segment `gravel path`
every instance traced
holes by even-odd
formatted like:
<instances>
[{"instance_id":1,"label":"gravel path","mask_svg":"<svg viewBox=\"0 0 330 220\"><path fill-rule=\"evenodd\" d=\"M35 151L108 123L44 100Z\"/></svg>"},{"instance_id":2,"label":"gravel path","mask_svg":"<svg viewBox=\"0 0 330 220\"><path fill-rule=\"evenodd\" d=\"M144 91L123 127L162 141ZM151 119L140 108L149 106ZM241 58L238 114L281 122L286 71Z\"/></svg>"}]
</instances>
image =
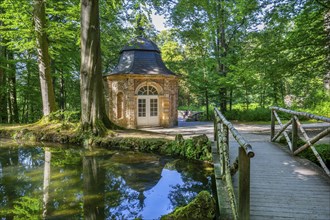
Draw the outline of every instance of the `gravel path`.
<instances>
[{"instance_id":1,"label":"gravel path","mask_svg":"<svg viewBox=\"0 0 330 220\"><path fill-rule=\"evenodd\" d=\"M213 126L213 122L202 122L198 121L194 122L187 122L180 118L179 119L177 127L169 128L163 128L159 127L153 128L145 128L141 129L141 130L163 134L167 136L171 136L173 137L177 134L182 134L185 138L198 135L205 134L213 141L213 133L214 129ZM244 138L250 142L259 141L270 141L270 125L266 125L245 123L233 123L234 127L244 136ZM326 128L330 126L330 123L308 123L303 125L309 136L312 137ZM330 135L329 135L319 141L319 143L330 143ZM276 130L278 130L280 126L276 125Z\"/></svg>"}]
</instances>

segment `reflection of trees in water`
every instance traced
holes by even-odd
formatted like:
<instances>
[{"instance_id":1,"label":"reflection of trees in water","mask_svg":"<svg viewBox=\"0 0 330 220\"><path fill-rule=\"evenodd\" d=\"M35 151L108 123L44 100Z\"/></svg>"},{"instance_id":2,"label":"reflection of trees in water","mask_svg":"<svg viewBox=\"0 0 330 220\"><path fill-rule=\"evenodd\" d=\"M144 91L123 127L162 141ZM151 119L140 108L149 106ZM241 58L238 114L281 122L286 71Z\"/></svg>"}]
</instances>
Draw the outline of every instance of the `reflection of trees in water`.
<instances>
[{"instance_id":1,"label":"reflection of trees in water","mask_svg":"<svg viewBox=\"0 0 330 220\"><path fill-rule=\"evenodd\" d=\"M203 190L211 191L211 186L212 184L210 176L213 172L206 172L205 168L205 164L199 162L195 163L191 161L190 163L186 163L186 161L180 160L175 160L165 166L168 168L174 169L181 174L181 177L184 183L183 185L178 184L173 186L168 196L171 202L173 208L175 207L187 205L191 201L192 201L199 192Z\"/></svg>"},{"instance_id":2,"label":"reflection of trees in water","mask_svg":"<svg viewBox=\"0 0 330 220\"><path fill-rule=\"evenodd\" d=\"M202 184L200 182L192 181L190 182L186 182L182 185L178 184L172 187L172 189L169 194L168 196L171 202L172 208L174 208L180 206L184 206L188 204L189 202L193 200L193 199L198 193L201 189L202 188Z\"/></svg>"},{"instance_id":3,"label":"reflection of trees in water","mask_svg":"<svg viewBox=\"0 0 330 220\"><path fill-rule=\"evenodd\" d=\"M42 187L42 183L38 180L42 177L42 170L35 170L34 167L39 166L43 164L43 152L42 148L17 148L17 146L7 148L1 148L0 155L0 170L1 168L0 177L0 217L4 217L7 219L13 219L13 208L15 203L19 204L23 204L23 198L33 197L37 197L40 187ZM24 203L25 208L29 209L29 203Z\"/></svg>"},{"instance_id":4,"label":"reflection of trees in water","mask_svg":"<svg viewBox=\"0 0 330 220\"><path fill-rule=\"evenodd\" d=\"M85 156L83 159L83 189L84 195L83 199L84 215L84 219L89 220L101 219L105 219L104 212L104 208L105 204L104 204L105 174L105 170L101 167L99 162L96 157L92 156Z\"/></svg>"},{"instance_id":5,"label":"reflection of trees in water","mask_svg":"<svg viewBox=\"0 0 330 220\"><path fill-rule=\"evenodd\" d=\"M81 216L82 210L81 204L82 204L83 187L82 180L82 162L81 151L65 148L56 147L58 148L49 148L52 154L51 161L51 175L49 187L49 198L47 206L47 219L72 218L77 218Z\"/></svg>"},{"instance_id":6,"label":"reflection of trees in water","mask_svg":"<svg viewBox=\"0 0 330 220\"><path fill-rule=\"evenodd\" d=\"M128 186L123 178L109 171L106 178L106 191L109 192L105 195L106 213L106 218L111 219L132 219L136 218L143 208L139 200L139 193L133 190Z\"/></svg>"},{"instance_id":7,"label":"reflection of trees in water","mask_svg":"<svg viewBox=\"0 0 330 220\"><path fill-rule=\"evenodd\" d=\"M145 199L144 192L154 187L160 179L164 165L168 169L176 169L180 174L185 184L173 186L169 196L174 207L188 203L201 189L208 189L210 184L203 167L198 165L179 160L165 159L156 155L133 152L114 152L104 151L99 154L94 152L92 154L86 153L82 156L83 151L63 148L50 148L51 156L51 170L49 179L44 180L45 156L44 149L40 147L28 148L16 148L0 151L0 199L0 218L4 216L11 220L14 215L1 215L1 210L10 210L13 206L13 202L18 201L24 196L39 200L48 192L43 190L43 184L49 185L49 197L45 200L47 211L46 219L79 219L82 215L86 219L92 219L96 216L108 219L132 219L140 217L145 205ZM49 172L50 167L46 167Z\"/></svg>"},{"instance_id":8,"label":"reflection of trees in water","mask_svg":"<svg viewBox=\"0 0 330 220\"><path fill-rule=\"evenodd\" d=\"M47 206L49 199L49 188L50 184L51 168L51 152L48 150L50 149L46 147L45 150L44 170L43 191L43 211L42 215L44 219L47 215Z\"/></svg>"}]
</instances>

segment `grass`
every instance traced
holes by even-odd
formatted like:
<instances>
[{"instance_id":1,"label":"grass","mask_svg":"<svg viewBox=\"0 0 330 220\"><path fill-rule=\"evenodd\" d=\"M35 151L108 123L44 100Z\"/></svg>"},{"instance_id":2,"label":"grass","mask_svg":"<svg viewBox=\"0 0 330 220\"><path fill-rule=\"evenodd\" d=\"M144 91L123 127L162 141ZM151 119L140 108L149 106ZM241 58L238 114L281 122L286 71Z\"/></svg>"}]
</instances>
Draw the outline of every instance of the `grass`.
<instances>
[{"instance_id":1,"label":"grass","mask_svg":"<svg viewBox=\"0 0 330 220\"><path fill-rule=\"evenodd\" d=\"M232 110L225 112L224 114L227 119L231 121L240 122L251 122L259 124L269 124L271 117L271 112L269 107L262 108L256 103L251 103L248 110L244 104L235 104L232 106ZM330 117L330 102L321 102L316 106L312 108L308 108L294 107L291 108L283 107L289 109L296 111L305 112L321 116ZM202 116L201 121L206 121L206 106L180 106L178 110L183 110L200 111L204 112ZM283 123L288 121L292 116L286 113L278 112L280 118ZM210 119L208 120L213 120L214 115L213 110L215 105L209 105L209 113ZM307 123L311 123L318 122L315 120L310 120L305 118L301 118L301 120Z\"/></svg>"},{"instance_id":2,"label":"grass","mask_svg":"<svg viewBox=\"0 0 330 220\"><path fill-rule=\"evenodd\" d=\"M330 168L330 144L317 144L319 145L315 145L315 148L328 168L329 170ZM298 156L305 158L321 166L318 160L314 154L311 148L309 148L305 150L298 154Z\"/></svg>"}]
</instances>

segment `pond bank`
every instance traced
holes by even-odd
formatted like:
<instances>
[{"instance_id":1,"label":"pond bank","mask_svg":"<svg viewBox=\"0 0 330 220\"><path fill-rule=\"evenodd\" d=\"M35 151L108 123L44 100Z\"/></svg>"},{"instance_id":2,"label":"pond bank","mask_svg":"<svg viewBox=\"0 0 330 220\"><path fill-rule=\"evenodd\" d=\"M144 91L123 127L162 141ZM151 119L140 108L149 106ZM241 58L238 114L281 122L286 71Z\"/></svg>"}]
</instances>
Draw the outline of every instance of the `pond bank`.
<instances>
[{"instance_id":1,"label":"pond bank","mask_svg":"<svg viewBox=\"0 0 330 220\"><path fill-rule=\"evenodd\" d=\"M46 122L38 122L38 123L26 125L0 125L0 137L12 138L17 140L43 142L50 142L82 146L101 147L109 149L134 150L145 152L151 152L163 155L179 156L180 157L190 159L195 159L208 162L212 162L211 153L211 144L206 135L200 135L190 138L183 138L179 135L180 139L176 139L176 135L170 135L148 131L140 130L122 130L108 131L105 137L96 137L90 134L80 132L77 124L70 123Z\"/></svg>"},{"instance_id":2,"label":"pond bank","mask_svg":"<svg viewBox=\"0 0 330 220\"><path fill-rule=\"evenodd\" d=\"M29 125L16 125L6 126L0 125L0 138L3 137L26 141L49 142L82 146L95 146L111 150L115 149L126 150L131 150L143 152L150 152L162 155L168 155L182 158L200 160L208 163L212 163L211 148L211 143L206 134L199 135L189 138L184 138L181 134L177 134L176 136L140 130L123 130L109 131L105 137L96 137L86 133L82 133L77 129L77 125L69 123L64 124L60 123L36 123Z\"/></svg>"},{"instance_id":3,"label":"pond bank","mask_svg":"<svg viewBox=\"0 0 330 220\"><path fill-rule=\"evenodd\" d=\"M9 139L0 140L0 159L1 175L0 180L1 186L0 197L4 199L0 203L0 219L26 218L31 219L42 219L41 214L45 214L44 219L86 219L93 214L102 219L157 219L180 206L186 205L195 198L198 193L204 190L212 192L212 179L213 171L212 166L201 162L176 158L149 153L143 153L136 151L108 150L101 148L96 148L91 151L87 149L77 148L70 146L50 143L30 143L20 144ZM47 200L41 200L45 195L49 195ZM46 185L49 186L48 190L42 187Z\"/></svg>"}]
</instances>

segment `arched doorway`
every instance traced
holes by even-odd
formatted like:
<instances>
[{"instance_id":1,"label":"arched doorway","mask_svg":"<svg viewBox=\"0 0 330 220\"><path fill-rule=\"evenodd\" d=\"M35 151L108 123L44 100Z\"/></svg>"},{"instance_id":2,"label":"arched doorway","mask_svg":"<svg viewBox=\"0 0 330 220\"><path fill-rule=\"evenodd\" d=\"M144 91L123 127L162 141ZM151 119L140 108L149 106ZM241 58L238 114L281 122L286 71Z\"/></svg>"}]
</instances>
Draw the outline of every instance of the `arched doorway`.
<instances>
[{"instance_id":1,"label":"arched doorway","mask_svg":"<svg viewBox=\"0 0 330 220\"><path fill-rule=\"evenodd\" d=\"M137 103L137 126L158 126L159 124L159 104L158 93L157 89L153 86L149 85L146 85L141 87L138 91L137 96L138 94Z\"/></svg>"}]
</instances>

